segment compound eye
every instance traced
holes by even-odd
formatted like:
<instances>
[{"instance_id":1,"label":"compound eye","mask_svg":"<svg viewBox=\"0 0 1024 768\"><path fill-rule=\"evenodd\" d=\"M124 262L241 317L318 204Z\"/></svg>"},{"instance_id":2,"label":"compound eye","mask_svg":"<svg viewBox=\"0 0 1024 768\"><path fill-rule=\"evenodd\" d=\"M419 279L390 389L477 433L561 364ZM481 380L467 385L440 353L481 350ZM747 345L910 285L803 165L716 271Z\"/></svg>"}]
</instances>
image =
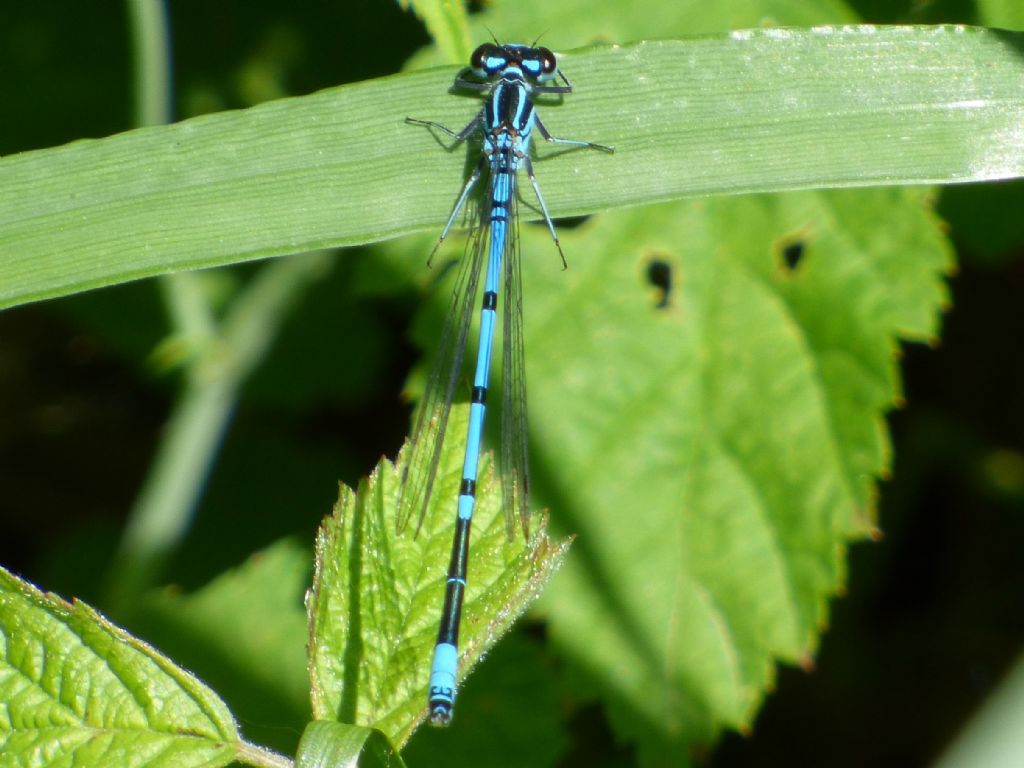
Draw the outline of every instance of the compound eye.
<instances>
[{"instance_id":1,"label":"compound eye","mask_svg":"<svg viewBox=\"0 0 1024 768\"><path fill-rule=\"evenodd\" d=\"M503 68L507 62L507 58L500 47L490 43L485 43L476 48L470 58L470 66L476 74L484 76L493 74Z\"/></svg>"},{"instance_id":2,"label":"compound eye","mask_svg":"<svg viewBox=\"0 0 1024 768\"><path fill-rule=\"evenodd\" d=\"M541 63L543 75L554 75L557 70L557 61L553 52L547 48L541 47L536 50Z\"/></svg>"},{"instance_id":3,"label":"compound eye","mask_svg":"<svg viewBox=\"0 0 1024 768\"><path fill-rule=\"evenodd\" d=\"M488 54L489 49L494 47L489 44L482 44L475 49L471 55L470 60L470 66L474 69L482 69Z\"/></svg>"}]
</instances>

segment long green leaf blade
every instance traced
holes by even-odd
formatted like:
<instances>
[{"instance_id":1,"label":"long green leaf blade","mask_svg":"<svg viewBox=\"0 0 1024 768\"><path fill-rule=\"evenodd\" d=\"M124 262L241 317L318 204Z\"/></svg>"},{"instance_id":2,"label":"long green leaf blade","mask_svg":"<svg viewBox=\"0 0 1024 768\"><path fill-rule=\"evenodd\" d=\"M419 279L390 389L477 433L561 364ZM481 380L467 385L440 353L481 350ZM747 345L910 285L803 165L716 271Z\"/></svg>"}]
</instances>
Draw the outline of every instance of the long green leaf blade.
<instances>
[{"instance_id":1,"label":"long green leaf blade","mask_svg":"<svg viewBox=\"0 0 1024 768\"><path fill-rule=\"evenodd\" d=\"M852 26L749 31L691 40L638 43L576 52L561 59L578 90L563 106L544 109L545 122L556 135L592 139L616 146L613 157L572 151L543 161L544 189L552 214L563 215L702 194L787 190L810 187L971 181L1019 176L1024 168L1024 35L973 28ZM446 154L427 130L404 124L406 115L462 126L479 107L479 100L448 95L453 67L375 80L299 98L0 159L0 307L152 275L324 247L365 243L440 224L466 169L462 149Z\"/></svg>"}]
</instances>

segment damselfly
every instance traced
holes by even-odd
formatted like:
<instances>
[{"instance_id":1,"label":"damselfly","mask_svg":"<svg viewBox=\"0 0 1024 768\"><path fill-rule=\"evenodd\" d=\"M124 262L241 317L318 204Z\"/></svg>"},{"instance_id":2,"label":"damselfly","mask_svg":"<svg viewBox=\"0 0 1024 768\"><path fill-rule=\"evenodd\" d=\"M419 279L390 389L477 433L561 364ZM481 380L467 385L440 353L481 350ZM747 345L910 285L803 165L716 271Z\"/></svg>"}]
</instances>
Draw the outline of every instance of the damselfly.
<instances>
[{"instance_id":1,"label":"damselfly","mask_svg":"<svg viewBox=\"0 0 1024 768\"><path fill-rule=\"evenodd\" d=\"M517 170L525 168L541 212L565 266L564 255L532 168L530 149L534 126L546 141L565 146L613 151L609 147L585 141L556 138L550 134L534 111L533 95L572 93L572 85L559 69L555 55L545 47L489 43L475 49L468 68L455 77L454 87L487 94L483 109L458 133L436 122L407 118L408 122L436 129L461 142L482 131L482 156L461 191L434 250L445 240L473 189L486 169L488 190L474 238L461 267L437 357L418 414L402 480L399 525L404 526L415 513L420 525L433 487L452 398L458 380L485 253L486 259L478 354L471 396L470 416L451 558L429 686L429 722L443 726L451 721L455 701L459 625L466 584L468 552L500 282L504 274L506 296L503 300L503 390L501 436L501 470L504 512L511 537L518 519L528 535L528 470L526 432L526 385L523 362L521 282L517 217Z\"/></svg>"}]
</instances>

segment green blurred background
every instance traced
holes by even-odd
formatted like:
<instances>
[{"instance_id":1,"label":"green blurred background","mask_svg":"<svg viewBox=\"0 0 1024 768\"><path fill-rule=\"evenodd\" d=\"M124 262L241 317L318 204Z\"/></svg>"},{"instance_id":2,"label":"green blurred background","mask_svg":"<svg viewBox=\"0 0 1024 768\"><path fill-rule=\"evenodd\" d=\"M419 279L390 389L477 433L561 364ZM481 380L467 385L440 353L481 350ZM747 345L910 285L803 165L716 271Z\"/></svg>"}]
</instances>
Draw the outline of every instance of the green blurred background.
<instances>
[{"instance_id":1,"label":"green blurred background","mask_svg":"<svg viewBox=\"0 0 1024 768\"><path fill-rule=\"evenodd\" d=\"M848 594L833 603L832 621L812 674L786 667L749 736L730 735L704 760L712 766L802 764L901 766L926 764L939 755L995 686L1024 646L1024 362L1022 184L1016 182L941 189L937 203L960 255L939 347L905 346L903 368L907 406L889 417L895 453L893 476L880 487L881 542L852 548ZM153 364L152 352L169 331L157 284L144 282L0 313L0 563L51 591L100 603L104 570L150 462L180 382ZM400 391L418 355L407 335L417 296L407 284L390 290L358 291L351 275L370 255L349 252L303 297L258 373L248 382L189 535L169 566L167 578L187 593L243 560L254 551L288 535L305 547L336 498L338 480L353 486L383 455L394 456L405 434L410 410ZM170 3L178 119L396 72L429 39L416 19L388 1L295 4L225 1ZM132 59L123 4L9 5L0 28L0 156L132 128ZM615 744L597 704L573 709L562 764L631 764L630 747ZM881 23L981 22L979 7L967 0L941 2L864 0L852 3L865 20ZM270 727L267 739L288 750L303 723L300 719ZM259 267L251 265L221 272L225 294ZM534 641L543 629L526 625L522 642ZM210 677L185 651L182 661ZM556 29L545 38L557 46Z\"/></svg>"}]
</instances>

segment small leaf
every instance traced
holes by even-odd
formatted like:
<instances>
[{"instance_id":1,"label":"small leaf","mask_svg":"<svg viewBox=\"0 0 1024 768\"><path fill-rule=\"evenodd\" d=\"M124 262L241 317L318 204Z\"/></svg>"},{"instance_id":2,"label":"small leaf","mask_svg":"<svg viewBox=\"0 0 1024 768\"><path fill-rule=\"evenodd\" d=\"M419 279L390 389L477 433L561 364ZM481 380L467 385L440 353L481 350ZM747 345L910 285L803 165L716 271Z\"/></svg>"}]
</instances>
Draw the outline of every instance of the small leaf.
<instances>
[{"instance_id":1,"label":"small leaf","mask_svg":"<svg viewBox=\"0 0 1024 768\"><path fill-rule=\"evenodd\" d=\"M295 768L397 768L404 768L405 764L385 737L378 731L363 727L328 721L314 721L304 730L295 763Z\"/></svg>"},{"instance_id":2,"label":"small leaf","mask_svg":"<svg viewBox=\"0 0 1024 768\"><path fill-rule=\"evenodd\" d=\"M325 521L318 536L314 585L308 601L311 627L310 662L314 716L378 728L401 746L427 713L427 680L440 612L450 548L464 441L446 440L435 490L419 535L411 528L396 534L397 476L395 466L385 460L355 494L343 487L333 515ZM460 636L460 675L464 676L527 607L564 556L568 543L550 541L543 519L536 525L528 543L519 538L510 541L500 506L501 495L488 454L482 457L470 553L469 576ZM469 407L455 405L449 421L449 435L465 435Z\"/></svg>"},{"instance_id":3,"label":"small leaf","mask_svg":"<svg viewBox=\"0 0 1024 768\"><path fill-rule=\"evenodd\" d=\"M210 768L229 764L239 750L240 740L234 720L224 704L196 678L176 666L145 643L119 629L80 601L70 604L53 595L44 593L0 568L0 701L3 705L0 721L0 767L37 768L60 765L102 768Z\"/></svg>"}]
</instances>

